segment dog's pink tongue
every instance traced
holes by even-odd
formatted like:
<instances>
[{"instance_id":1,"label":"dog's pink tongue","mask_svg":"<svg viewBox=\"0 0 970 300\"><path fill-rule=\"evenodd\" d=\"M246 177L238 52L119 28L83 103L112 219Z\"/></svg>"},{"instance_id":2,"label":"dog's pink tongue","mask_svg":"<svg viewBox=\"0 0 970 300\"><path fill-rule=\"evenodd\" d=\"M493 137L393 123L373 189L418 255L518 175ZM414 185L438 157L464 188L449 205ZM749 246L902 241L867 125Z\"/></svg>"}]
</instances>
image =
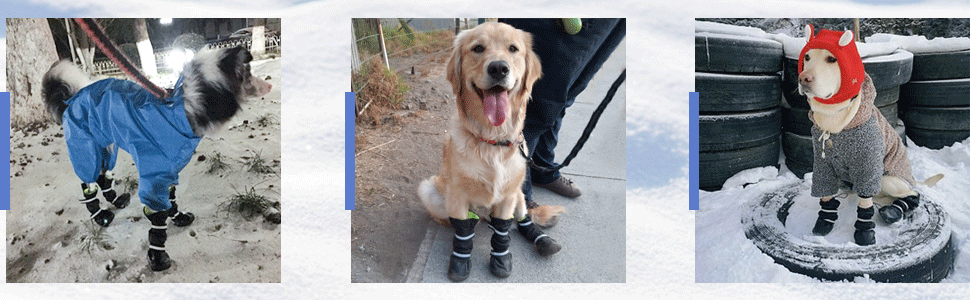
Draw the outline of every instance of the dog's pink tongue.
<instances>
[{"instance_id":1,"label":"dog's pink tongue","mask_svg":"<svg viewBox=\"0 0 970 300\"><path fill-rule=\"evenodd\" d=\"M503 124L506 117L506 112L508 109L508 91L503 91L498 93L486 93L484 101L484 113L493 126L499 126Z\"/></svg>"}]
</instances>

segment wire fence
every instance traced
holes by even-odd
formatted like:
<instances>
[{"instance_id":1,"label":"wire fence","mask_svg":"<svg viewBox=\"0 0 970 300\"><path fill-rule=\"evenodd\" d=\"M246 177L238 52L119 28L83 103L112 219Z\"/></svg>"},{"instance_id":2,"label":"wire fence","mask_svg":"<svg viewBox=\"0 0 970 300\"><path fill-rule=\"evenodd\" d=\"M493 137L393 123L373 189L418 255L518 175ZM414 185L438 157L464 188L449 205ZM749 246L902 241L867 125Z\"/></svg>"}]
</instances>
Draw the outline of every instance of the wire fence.
<instances>
[{"instance_id":1,"label":"wire fence","mask_svg":"<svg viewBox=\"0 0 970 300\"><path fill-rule=\"evenodd\" d=\"M396 73L413 66L414 62L423 62L432 57L450 50L451 41L458 30L472 28L485 19L420 19L386 18L384 19L352 19L352 56L351 60L352 72L357 73L362 72L368 63L379 63L389 70ZM366 80L352 80L352 91L359 93L370 84ZM411 64L403 63L403 57L407 57ZM360 79L365 77L352 76L356 79ZM357 111L362 112L361 106Z\"/></svg>"}]
</instances>

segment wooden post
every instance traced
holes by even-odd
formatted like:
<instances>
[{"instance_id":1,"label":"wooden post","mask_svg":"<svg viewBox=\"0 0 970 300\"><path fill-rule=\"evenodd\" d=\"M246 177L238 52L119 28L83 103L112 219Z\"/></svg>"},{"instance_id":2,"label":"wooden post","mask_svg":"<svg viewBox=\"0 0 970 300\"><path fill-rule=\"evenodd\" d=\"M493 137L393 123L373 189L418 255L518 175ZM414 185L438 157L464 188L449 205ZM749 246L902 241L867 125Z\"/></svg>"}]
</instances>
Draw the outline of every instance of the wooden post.
<instances>
[{"instance_id":1,"label":"wooden post","mask_svg":"<svg viewBox=\"0 0 970 300\"><path fill-rule=\"evenodd\" d=\"M390 70L384 39L383 31L382 29L382 25L380 19L377 19L378 30L379 36L379 42L386 67Z\"/></svg>"},{"instance_id":2,"label":"wooden post","mask_svg":"<svg viewBox=\"0 0 970 300\"><path fill-rule=\"evenodd\" d=\"M859 18L855 18L854 21L854 28L856 41L861 41L860 32L860 27Z\"/></svg>"}]
</instances>

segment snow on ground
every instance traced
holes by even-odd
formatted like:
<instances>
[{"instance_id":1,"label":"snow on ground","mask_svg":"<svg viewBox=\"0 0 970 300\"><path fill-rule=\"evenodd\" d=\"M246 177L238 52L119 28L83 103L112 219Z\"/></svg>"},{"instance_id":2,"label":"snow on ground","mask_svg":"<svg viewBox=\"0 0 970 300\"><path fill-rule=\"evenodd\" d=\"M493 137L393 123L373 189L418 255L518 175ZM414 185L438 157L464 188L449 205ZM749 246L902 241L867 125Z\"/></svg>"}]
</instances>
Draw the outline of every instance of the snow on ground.
<instances>
[{"instance_id":1,"label":"snow on ground","mask_svg":"<svg viewBox=\"0 0 970 300\"><path fill-rule=\"evenodd\" d=\"M765 193L797 183L807 194L811 186L811 173L807 174L804 180L798 178L783 166L781 172L770 166L742 171L726 181L723 189L715 192L700 191L699 206L695 220L695 278L697 282L817 282L818 280L789 271L764 254L745 237L741 221L743 210ZM942 207L949 214L953 232L954 243L958 253L970 253L970 189L970 139L939 150L918 147L910 140L907 149L916 180L923 180L940 172L945 176L934 188L919 188L926 199L931 199ZM795 214L796 209L809 210L817 206L817 200L803 195L792 209L789 221L806 223L804 232L810 231L814 218L813 213ZM943 282L970 282L970 257L958 254L953 272ZM822 243L851 243L851 227L841 231L834 231L825 237L806 237ZM895 225L877 228L877 241L890 241ZM854 206L856 198L852 197L842 203L842 208ZM868 281L858 277L856 281ZM840 219L844 217L840 209Z\"/></svg>"}]
</instances>

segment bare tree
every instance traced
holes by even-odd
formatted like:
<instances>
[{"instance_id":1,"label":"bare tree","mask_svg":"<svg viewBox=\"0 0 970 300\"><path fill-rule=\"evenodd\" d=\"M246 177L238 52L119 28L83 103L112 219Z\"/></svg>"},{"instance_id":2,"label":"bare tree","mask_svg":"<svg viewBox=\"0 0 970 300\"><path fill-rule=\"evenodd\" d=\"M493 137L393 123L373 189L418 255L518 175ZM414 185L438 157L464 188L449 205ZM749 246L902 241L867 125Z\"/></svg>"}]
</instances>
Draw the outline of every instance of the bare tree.
<instances>
[{"instance_id":1,"label":"bare tree","mask_svg":"<svg viewBox=\"0 0 970 300\"><path fill-rule=\"evenodd\" d=\"M255 55L260 55L265 53L265 46L266 42L265 35L265 29L266 19L259 18L255 20L255 24L253 27L252 32L251 47L250 52Z\"/></svg>"},{"instance_id":2,"label":"bare tree","mask_svg":"<svg viewBox=\"0 0 970 300\"><path fill-rule=\"evenodd\" d=\"M8 92L11 92L11 128L21 128L31 123L47 120L41 93L42 85L42 77L47 70L58 58L50 27L46 19L18 19L8 18L6 26L7 56L6 63Z\"/></svg>"},{"instance_id":3,"label":"bare tree","mask_svg":"<svg viewBox=\"0 0 970 300\"><path fill-rule=\"evenodd\" d=\"M134 28L133 32L140 59L142 70L145 75L149 77L153 77L158 75L156 64L153 48L150 41L147 29L147 24L146 19L140 18L134 20L133 24Z\"/></svg>"}]
</instances>

